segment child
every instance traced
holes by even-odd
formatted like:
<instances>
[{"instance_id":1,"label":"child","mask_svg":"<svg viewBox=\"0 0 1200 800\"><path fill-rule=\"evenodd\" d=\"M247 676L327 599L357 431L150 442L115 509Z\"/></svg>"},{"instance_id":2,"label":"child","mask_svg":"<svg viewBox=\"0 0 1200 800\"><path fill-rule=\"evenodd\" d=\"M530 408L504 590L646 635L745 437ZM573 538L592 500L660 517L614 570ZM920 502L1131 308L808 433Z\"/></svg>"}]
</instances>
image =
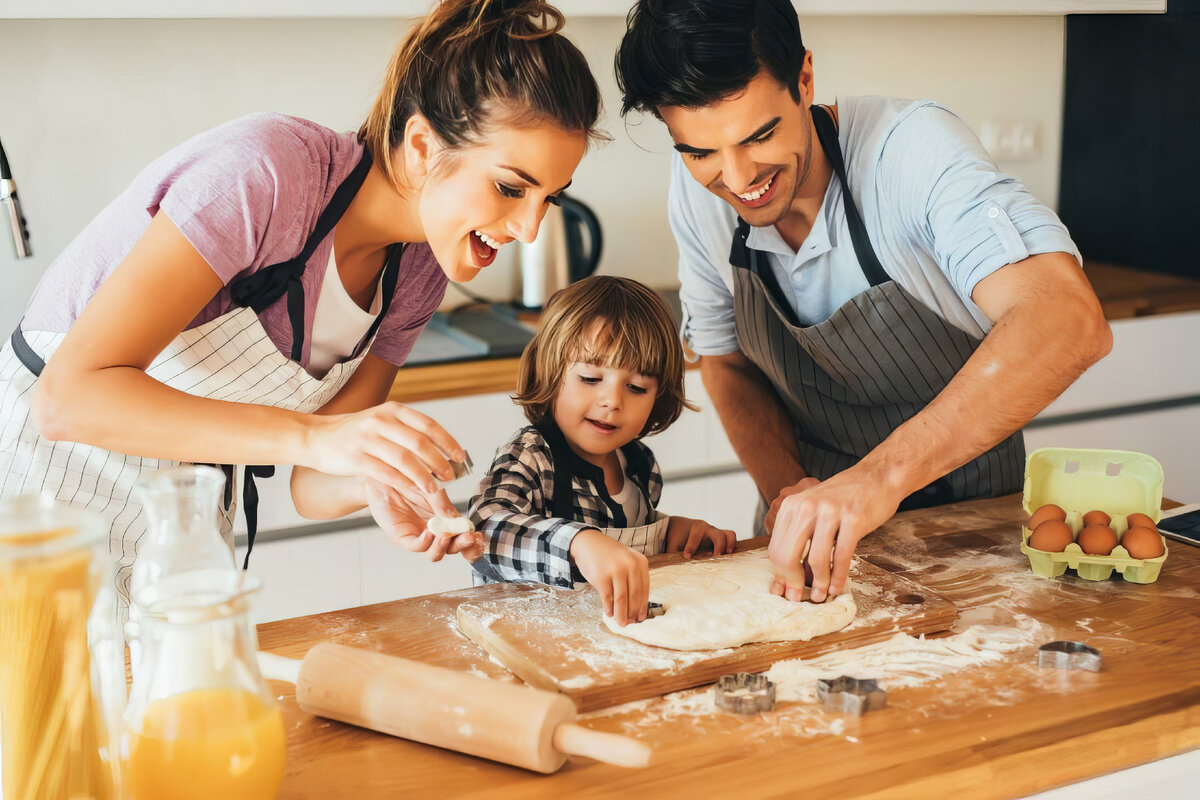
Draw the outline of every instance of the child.
<instances>
[{"instance_id":1,"label":"child","mask_svg":"<svg viewBox=\"0 0 1200 800\"><path fill-rule=\"evenodd\" d=\"M624 278L595 275L556 293L547 305L539 330L522 355L515 398L532 424L519 430L500 448L471 505L470 520L488 541L475 570L489 580L532 580L571 588L578 579L591 583L602 595L605 613L621 625L646 619L649 588L648 555L681 550L688 559L706 539L716 554L734 551L735 535L699 520L664 516L655 510L663 485L656 459L640 438L666 429L687 406L683 384L684 357L671 316L661 299L643 284Z\"/></svg>"}]
</instances>

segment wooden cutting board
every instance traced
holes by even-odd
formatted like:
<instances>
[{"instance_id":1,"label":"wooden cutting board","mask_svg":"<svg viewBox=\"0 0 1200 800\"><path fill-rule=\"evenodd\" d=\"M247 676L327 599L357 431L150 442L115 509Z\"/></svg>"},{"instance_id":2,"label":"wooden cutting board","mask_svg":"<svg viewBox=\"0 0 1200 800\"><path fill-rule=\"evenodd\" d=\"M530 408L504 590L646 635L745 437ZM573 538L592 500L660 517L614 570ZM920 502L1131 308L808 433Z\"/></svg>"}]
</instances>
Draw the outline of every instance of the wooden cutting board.
<instances>
[{"instance_id":1,"label":"wooden cutting board","mask_svg":"<svg viewBox=\"0 0 1200 800\"><path fill-rule=\"evenodd\" d=\"M859 615L847 628L807 641L759 643L721 650L684 652L645 645L610 632L602 623L600 597L590 586L571 591L543 585L522 585L517 596L459 604L456 614L458 629L530 685L567 694L583 713L709 683L728 673L761 671L782 660L853 648L888 638L899 631L915 635L949 629L957 615L954 603L916 583L860 560L851 569ZM763 539L739 543L739 552L766 545Z\"/></svg>"}]
</instances>

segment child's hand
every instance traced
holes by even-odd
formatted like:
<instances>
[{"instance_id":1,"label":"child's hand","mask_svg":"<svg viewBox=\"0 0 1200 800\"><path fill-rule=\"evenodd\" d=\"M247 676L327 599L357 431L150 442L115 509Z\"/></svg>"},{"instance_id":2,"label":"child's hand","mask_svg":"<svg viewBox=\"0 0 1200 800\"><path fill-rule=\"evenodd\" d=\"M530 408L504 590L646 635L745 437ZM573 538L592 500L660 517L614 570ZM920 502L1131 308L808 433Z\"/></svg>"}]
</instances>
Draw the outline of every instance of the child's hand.
<instances>
[{"instance_id":1,"label":"child's hand","mask_svg":"<svg viewBox=\"0 0 1200 800\"><path fill-rule=\"evenodd\" d=\"M375 520L388 534L392 541L414 552L426 552L432 562L438 562L447 554L461 553L468 562L473 562L483 555L482 535L474 531L453 536L437 536L426 529L427 520L435 514L423 496L397 490L368 479L367 484L368 504ZM454 510L447 499L444 505Z\"/></svg>"},{"instance_id":2,"label":"child's hand","mask_svg":"<svg viewBox=\"0 0 1200 800\"><path fill-rule=\"evenodd\" d=\"M736 545L736 536L733 531L719 529L701 520L672 516L668 524L666 547L666 552L677 552L682 550L685 559L690 559L705 541L709 541L715 555L734 552Z\"/></svg>"},{"instance_id":3,"label":"child's hand","mask_svg":"<svg viewBox=\"0 0 1200 800\"><path fill-rule=\"evenodd\" d=\"M570 548L570 555L586 580L599 591L603 602L605 615L613 617L619 626L642 621L646 618L649 590L649 568L646 556L595 530L585 530L574 536Z\"/></svg>"}]
</instances>

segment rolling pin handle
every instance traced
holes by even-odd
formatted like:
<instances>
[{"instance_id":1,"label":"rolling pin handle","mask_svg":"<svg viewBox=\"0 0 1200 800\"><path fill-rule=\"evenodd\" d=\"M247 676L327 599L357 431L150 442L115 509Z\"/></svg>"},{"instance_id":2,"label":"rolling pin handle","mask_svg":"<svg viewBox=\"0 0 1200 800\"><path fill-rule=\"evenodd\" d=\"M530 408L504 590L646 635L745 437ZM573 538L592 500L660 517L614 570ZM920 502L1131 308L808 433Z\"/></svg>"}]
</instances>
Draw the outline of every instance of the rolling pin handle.
<instances>
[{"instance_id":1,"label":"rolling pin handle","mask_svg":"<svg viewBox=\"0 0 1200 800\"><path fill-rule=\"evenodd\" d=\"M627 736L597 731L571 723L563 723L556 728L553 735L553 745L559 752L582 756L613 765L632 768L645 767L649 764L653 750L645 744Z\"/></svg>"}]
</instances>

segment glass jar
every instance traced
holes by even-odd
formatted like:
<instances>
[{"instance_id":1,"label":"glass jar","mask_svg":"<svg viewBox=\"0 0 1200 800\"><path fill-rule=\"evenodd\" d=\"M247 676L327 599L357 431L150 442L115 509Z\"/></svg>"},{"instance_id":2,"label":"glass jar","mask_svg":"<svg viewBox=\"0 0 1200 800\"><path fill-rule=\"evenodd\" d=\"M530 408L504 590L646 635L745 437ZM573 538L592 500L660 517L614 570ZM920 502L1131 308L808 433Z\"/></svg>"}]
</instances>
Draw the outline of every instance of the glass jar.
<instances>
[{"instance_id":1,"label":"glass jar","mask_svg":"<svg viewBox=\"0 0 1200 800\"><path fill-rule=\"evenodd\" d=\"M115 619L112 563L107 552L107 524L95 513L54 504L48 496L28 495L0 502L0 796L9 800L107 800L118 796L115 748L121 706L125 693L123 648Z\"/></svg>"},{"instance_id":2,"label":"glass jar","mask_svg":"<svg viewBox=\"0 0 1200 800\"><path fill-rule=\"evenodd\" d=\"M147 530L138 543L138 552L131 570L129 593L130 603L125 631L130 648L131 667L135 677L141 666L141 646L139 642L139 621L143 611L139 596L159 581L181 574L199 570L236 571L236 565L231 544L222 538L219 525L221 493L225 485L225 475L219 470L210 466L182 465L148 473L135 484L135 493L147 514Z\"/></svg>"},{"instance_id":3,"label":"glass jar","mask_svg":"<svg viewBox=\"0 0 1200 800\"><path fill-rule=\"evenodd\" d=\"M250 619L250 599L260 586L259 580L245 573L220 570L194 570L165 578L144 589L139 601L143 614L140 625L141 667L134 677L126 714L128 741L127 787L132 800L262 800L275 796L284 774L285 742L282 717L257 666L257 636Z\"/></svg>"}]
</instances>

